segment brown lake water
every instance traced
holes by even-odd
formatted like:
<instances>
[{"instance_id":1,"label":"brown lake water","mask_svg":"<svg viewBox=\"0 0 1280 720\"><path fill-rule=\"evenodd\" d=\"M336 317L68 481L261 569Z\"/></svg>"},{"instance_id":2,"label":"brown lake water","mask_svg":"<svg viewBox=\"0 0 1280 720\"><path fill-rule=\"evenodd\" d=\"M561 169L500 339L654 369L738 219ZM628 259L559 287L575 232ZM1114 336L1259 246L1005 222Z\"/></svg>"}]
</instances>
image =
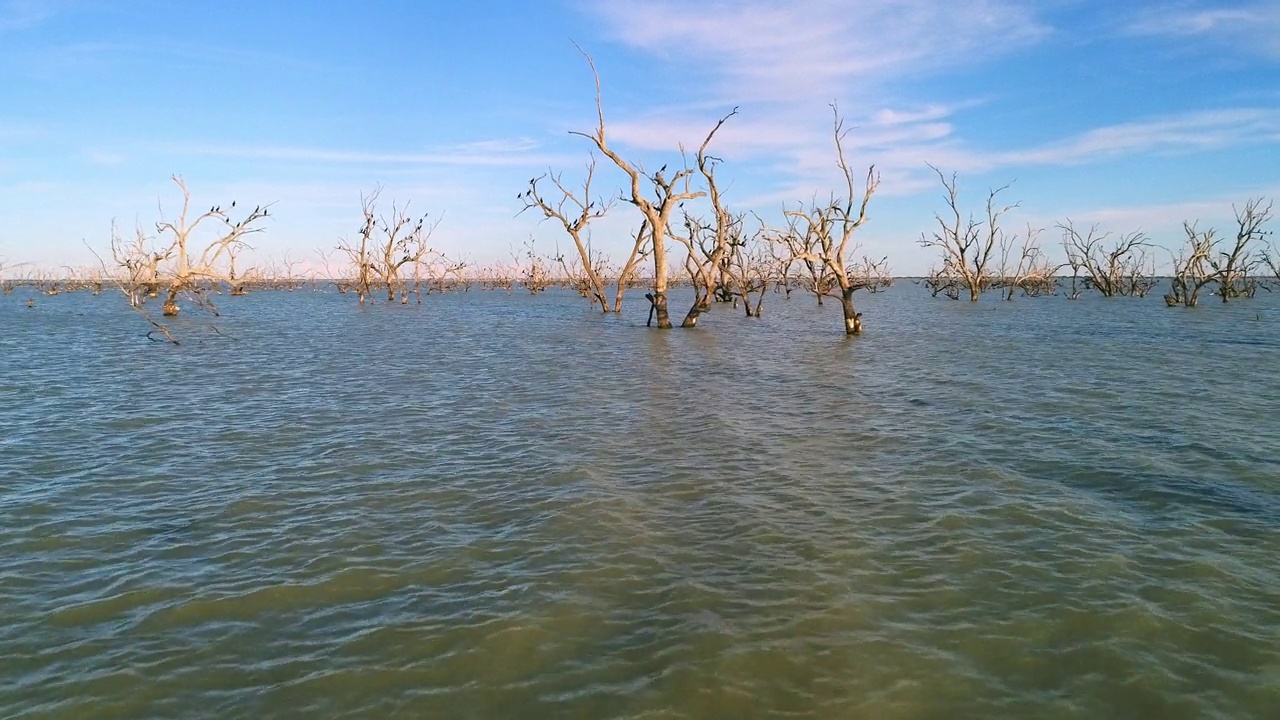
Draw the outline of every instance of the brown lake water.
<instances>
[{"instance_id":1,"label":"brown lake water","mask_svg":"<svg viewBox=\"0 0 1280 720\"><path fill-rule=\"evenodd\" d=\"M600 317L570 294L449 293L415 305L361 307L338 293L261 293L223 300L217 336L196 316L177 321L182 347L149 342L119 295L0 299L0 718L1280 718L1280 296L1170 310L1159 299L1045 298L956 304L902 281L888 292L859 298L867 333L842 337L838 305L771 296L759 321L718 306L696 331L646 331L640 291L623 317Z\"/></svg>"}]
</instances>

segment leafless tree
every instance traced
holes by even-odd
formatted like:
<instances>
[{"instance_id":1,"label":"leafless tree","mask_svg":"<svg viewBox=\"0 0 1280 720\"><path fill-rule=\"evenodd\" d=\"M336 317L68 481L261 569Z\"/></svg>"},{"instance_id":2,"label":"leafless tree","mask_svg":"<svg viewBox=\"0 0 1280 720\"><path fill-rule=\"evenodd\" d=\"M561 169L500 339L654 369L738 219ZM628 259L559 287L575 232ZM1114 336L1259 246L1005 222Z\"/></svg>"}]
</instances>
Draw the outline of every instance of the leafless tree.
<instances>
[{"instance_id":1,"label":"leafless tree","mask_svg":"<svg viewBox=\"0 0 1280 720\"><path fill-rule=\"evenodd\" d=\"M999 205L999 196L1009 185L990 190L986 202L986 219L982 221L963 214L960 208L955 172L948 178L937 168L931 165L944 187L947 210L945 214L934 214L938 227L930 236L921 236L920 245L937 249L941 253L942 267L930 274L931 289L936 286L934 294L941 290L954 300L967 291L970 301L976 302L982 293L998 282L993 272L996 248L1005 241L1001 221L1004 214L1017 207L1020 203L1004 206Z\"/></svg>"},{"instance_id":2,"label":"leafless tree","mask_svg":"<svg viewBox=\"0 0 1280 720\"><path fill-rule=\"evenodd\" d=\"M1271 218L1272 203L1262 198L1251 198L1241 207L1233 207L1237 227L1235 240L1228 248L1209 260L1218 280L1218 293L1223 302L1240 297L1251 297L1255 294L1257 285L1252 273L1266 263L1266 255L1261 247L1270 231L1264 229Z\"/></svg>"},{"instance_id":3,"label":"leafless tree","mask_svg":"<svg viewBox=\"0 0 1280 720\"><path fill-rule=\"evenodd\" d=\"M781 271L781 264L773 251L774 245L768 239L767 229L761 227L749 237L741 237L733 244L724 264L724 286L728 291L735 306L740 299L743 303L745 314L749 317L760 317L765 296Z\"/></svg>"},{"instance_id":4,"label":"leafless tree","mask_svg":"<svg viewBox=\"0 0 1280 720\"><path fill-rule=\"evenodd\" d=\"M851 268L847 258L856 247L852 242L854 234L866 221L869 202L879 185L879 176L872 165L868 170L859 201L854 174L845 156L844 143L847 133L837 107L833 104L833 131L837 161L845 182L844 196L833 195L826 204L811 203L807 209L788 210L784 212L789 227L783 235L789 247L799 251L795 256L797 260L822 268L822 275L815 281L822 284L832 282L832 289L839 289L845 334L858 335L862 329L861 313L857 312L853 299L855 292L870 287L866 279Z\"/></svg>"},{"instance_id":5,"label":"leafless tree","mask_svg":"<svg viewBox=\"0 0 1280 720\"><path fill-rule=\"evenodd\" d=\"M797 283L815 296L818 305L823 305L825 297L833 295L836 287L836 277L820 258L821 238L819 234L802 231L795 216L787 216L788 228L786 232L771 234L771 243L773 247L782 249L774 254L786 258L783 262L785 267L798 267Z\"/></svg>"},{"instance_id":6,"label":"leafless tree","mask_svg":"<svg viewBox=\"0 0 1280 720\"><path fill-rule=\"evenodd\" d=\"M1243 207L1233 207L1237 226L1234 240L1224 245L1214 229L1199 231L1194 222L1184 222L1185 245L1173 258L1173 274L1170 293L1165 296L1166 305L1193 307L1197 305L1201 290L1208 286L1216 286L1216 292L1224 303L1233 298L1250 297L1256 292L1257 282L1252 274L1265 264L1272 263L1261 246L1270 231L1264 229L1271 216L1272 204L1261 198L1247 200Z\"/></svg>"},{"instance_id":7,"label":"leafless tree","mask_svg":"<svg viewBox=\"0 0 1280 720\"><path fill-rule=\"evenodd\" d=\"M513 264L516 276L524 287L533 295L543 292L551 283L551 276L548 264L537 252L535 248L535 241L532 237L523 244L521 249L512 251Z\"/></svg>"},{"instance_id":8,"label":"leafless tree","mask_svg":"<svg viewBox=\"0 0 1280 720\"><path fill-rule=\"evenodd\" d=\"M1029 225L1020 242L1017 236L1000 237L1000 248L999 278L997 283L1005 299L1011 301L1020 289L1025 295L1051 294L1056 283L1056 273L1058 268L1049 261L1039 244L1039 236L1042 231Z\"/></svg>"},{"instance_id":9,"label":"leafless tree","mask_svg":"<svg viewBox=\"0 0 1280 720\"><path fill-rule=\"evenodd\" d=\"M651 174L623 158L608 145L602 104L600 79L593 59L583 51L595 78L598 127L591 133L573 131L570 133L589 139L598 150L629 177L629 188L623 197L642 213L645 223L635 239L632 256L636 256L647 241L654 259L654 279L652 291L649 295L651 306L651 318L656 312L657 328L671 328L667 304L669 273L667 254L667 236L673 214L682 201L704 196L704 192L691 190L689 181L693 171L688 168L679 169L670 177L666 177L666 166ZM648 184L656 197L648 198L643 187Z\"/></svg>"},{"instance_id":10,"label":"leafless tree","mask_svg":"<svg viewBox=\"0 0 1280 720\"><path fill-rule=\"evenodd\" d=\"M374 283L386 289L388 303L394 302L399 291L402 304L407 303L408 287L401 273L404 266L417 266L433 252L428 241L440 221L428 222L428 215L413 216L408 213L408 204L401 206L393 201L390 216L377 214L377 203L382 187L377 187L370 194L361 196L363 221L356 241L342 240L337 248L345 253L353 266L355 274L352 284L361 303L365 302Z\"/></svg>"},{"instance_id":11,"label":"leafless tree","mask_svg":"<svg viewBox=\"0 0 1280 720\"><path fill-rule=\"evenodd\" d=\"M245 237L264 231L260 225L268 216L269 206L257 206L240 220L233 220L229 213L237 205L233 201L226 210L216 205L191 219L191 196L181 176L173 176L173 180L183 195L182 207L177 219L156 223L157 241L162 250L158 253L174 260L175 264L163 281L167 295L161 311L167 316L177 315L181 309L177 301L184 295L200 305L216 311L210 303L206 292L209 286L224 281L226 274L221 263L229 252L245 246ZM211 239L200 240L196 233L206 221L218 227Z\"/></svg>"},{"instance_id":12,"label":"leafless tree","mask_svg":"<svg viewBox=\"0 0 1280 720\"><path fill-rule=\"evenodd\" d=\"M720 119L705 138L696 155L696 165L706 184L706 193L711 202L712 220L707 222L693 216L686 211L684 215L685 235L671 234L686 250L685 266L694 290L695 298L682 322L684 328L695 327L701 314L709 310L718 289L728 296L728 288L725 274L732 249L742 242L743 217L728 212L724 205L722 191L717 183L715 171L721 160L707 152L715 135L728 119L737 114L739 109L735 108Z\"/></svg>"},{"instance_id":13,"label":"leafless tree","mask_svg":"<svg viewBox=\"0 0 1280 720\"><path fill-rule=\"evenodd\" d=\"M1199 231L1195 223L1184 222L1186 241L1184 248L1173 258L1173 268L1170 293L1164 296L1165 304L1171 307L1179 305L1194 307L1198 304L1199 295L1202 289L1213 281L1214 277L1209 268L1209 261L1218 242L1215 230Z\"/></svg>"},{"instance_id":14,"label":"leafless tree","mask_svg":"<svg viewBox=\"0 0 1280 720\"><path fill-rule=\"evenodd\" d=\"M587 167L586 178L583 183L581 197L565 185L560 174L552 173L529 180L528 190L518 196L525 204L521 213L536 207L546 219L553 219L559 222L573 241L580 262L575 273L586 281L588 296L605 314L611 310L606 296L605 279L601 271L608 261L592 250L589 238L584 237L590 222L606 215L613 203L591 197L591 186L596 166L594 156ZM537 184L548 179L554 185L556 196L554 200L545 199ZM564 262L563 256L557 255L559 264L568 272L570 267Z\"/></svg>"},{"instance_id":15,"label":"leafless tree","mask_svg":"<svg viewBox=\"0 0 1280 720\"><path fill-rule=\"evenodd\" d=\"M1075 274L1081 270L1085 273L1083 281L1085 287L1096 289L1106 297L1129 294L1145 286L1144 294L1151 287L1142 282L1143 277L1150 277L1145 250L1149 245L1148 238L1144 233L1137 231L1120 236L1114 245L1108 247L1104 244L1111 234L1100 231L1096 223L1086 231L1076 228L1071 219L1057 225L1063 231L1063 246L1070 266L1073 270L1073 291Z\"/></svg>"}]
</instances>

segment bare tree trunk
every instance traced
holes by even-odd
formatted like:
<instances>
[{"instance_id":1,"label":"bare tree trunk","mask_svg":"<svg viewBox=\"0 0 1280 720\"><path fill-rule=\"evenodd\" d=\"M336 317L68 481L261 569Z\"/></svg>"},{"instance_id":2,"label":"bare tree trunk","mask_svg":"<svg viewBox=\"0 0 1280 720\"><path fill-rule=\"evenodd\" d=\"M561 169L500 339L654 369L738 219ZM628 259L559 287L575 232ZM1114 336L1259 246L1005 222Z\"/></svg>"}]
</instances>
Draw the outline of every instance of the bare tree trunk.
<instances>
[{"instance_id":1,"label":"bare tree trunk","mask_svg":"<svg viewBox=\"0 0 1280 720\"><path fill-rule=\"evenodd\" d=\"M660 291L656 290L652 293L652 299L653 309L656 314L656 327L660 329L671 329L672 327L668 312L668 304L665 289L665 277L663 283L664 289Z\"/></svg>"},{"instance_id":2,"label":"bare tree trunk","mask_svg":"<svg viewBox=\"0 0 1280 720\"><path fill-rule=\"evenodd\" d=\"M861 314L857 312L853 301L855 288L851 288L842 290L841 298L843 315L846 333L848 335L856 335L860 334L862 329Z\"/></svg>"}]
</instances>

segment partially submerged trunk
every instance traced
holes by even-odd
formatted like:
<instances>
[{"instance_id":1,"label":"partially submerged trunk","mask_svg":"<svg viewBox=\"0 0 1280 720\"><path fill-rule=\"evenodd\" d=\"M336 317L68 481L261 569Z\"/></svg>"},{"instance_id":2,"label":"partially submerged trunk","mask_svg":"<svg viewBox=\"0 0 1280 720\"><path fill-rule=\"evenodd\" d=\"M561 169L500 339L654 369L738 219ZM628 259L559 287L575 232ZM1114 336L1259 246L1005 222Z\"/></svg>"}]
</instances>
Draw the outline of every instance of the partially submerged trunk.
<instances>
[{"instance_id":1,"label":"partially submerged trunk","mask_svg":"<svg viewBox=\"0 0 1280 720\"><path fill-rule=\"evenodd\" d=\"M861 313L857 312L853 300L853 296L855 289L843 289L841 297L845 329L847 335L856 335L861 333L862 328Z\"/></svg>"},{"instance_id":2,"label":"partially submerged trunk","mask_svg":"<svg viewBox=\"0 0 1280 720\"><path fill-rule=\"evenodd\" d=\"M652 302L651 315L656 313L657 328L662 329L671 329L672 327L669 316L667 298L665 290L659 291L655 290L651 295L651 304Z\"/></svg>"},{"instance_id":3,"label":"partially submerged trunk","mask_svg":"<svg viewBox=\"0 0 1280 720\"><path fill-rule=\"evenodd\" d=\"M176 286L170 290L162 307L162 315L171 317L179 314L180 308L176 301L179 290L180 289Z\"/></svg>"}]
</instances>

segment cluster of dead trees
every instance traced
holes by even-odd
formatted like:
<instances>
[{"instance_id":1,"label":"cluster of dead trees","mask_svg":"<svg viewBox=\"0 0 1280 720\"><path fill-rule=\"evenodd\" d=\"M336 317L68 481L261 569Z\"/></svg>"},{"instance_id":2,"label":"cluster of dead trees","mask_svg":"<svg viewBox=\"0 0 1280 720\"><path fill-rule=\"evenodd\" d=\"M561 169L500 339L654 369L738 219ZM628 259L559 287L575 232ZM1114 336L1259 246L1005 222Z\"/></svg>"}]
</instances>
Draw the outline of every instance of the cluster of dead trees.
<instances>
[{"instance_id":1,"label":"cluster of dead trees","mask_svg":"<svg viewBox=\"0 0 1280 720\"><path fill-rule=\"evenodd\" d=\"M570 287L604 313L620 313L627 290L645 288L651 326L672 328L669 290L687 286L693 297L679 324L690 329L718 303L742 308L747 317L760 317L768 293L791 297L794 290L840 301L843 332L857 336L864 326L854 301L857 291L876 292L894 283L887 259L860 254L857 233L868 221L868 207L881 182L874 166L857 173L845 155L849 131L837 107L832 104L833 157L841 182L826 198L782 207L779 225L732 207L720 174L724 161L711 152L718 133L739 113L736 107L714 123L692 157L677 145L679 160L651 171L610 144L596 65L584 52L595 81L596 125L590 132L570 132L590 143L590 159L580 182L567 181L558 169L532 178L517 196L521 209L553 223L567 236L570 251L538 252L532 238L511 251L511 261L482 267L441 252L430 242L440 220L410 211L410 203L381 202L381 186L361 197L361 225L309 263L289 258L245 268L243 259L250 237L263 231L271 206L237 209L236 201L197 212L182 177L173 177L183 199L177 215L125 236L112 224L110 261L93 270L44 273L0 262L0 289L6 294L25 284L46 294L116 285L159 334L176 343L168 328L148 312L149 302L158 301L162 316L174 317L187 305L217 314L214 295L243 295L260 288L291 290L327 287L355 295L359 303L421 303L424 294L478 287L510 291L518 287L536 295L553 286ZM918 243L937 252L938 263L921 282L935 296L975 301L992 290L1004 297L1064 294L1074 300L1091 290L1106 296L1146 296L1159 282L1154 245L1142 231L1117 235L1067 220L1057 225L1065 262L1055 262L1041 245L1043 230L1028 226L1021 232L1006 232L1004 218L1019 203L1003 201L1009 186L990 190L979 214L963 210L955 176L933 168L944 190L945 210L934 215L935 226ZM1267 240L1272 204L1255 198L1236 209L1235 239L1185 223L1185 245L1173 252L1168 305L1192 307L1206 291L1223 299L1250 297L1280 278L1280 255ZM624 259L617 263L592 244L591 225L621 206L632 206L634 226ZM597 192L598 158L618 173L620 190L611 195Z\"/></svg>"},{"instance_id":2,"label":"cluster of dead trees","mask_svg":"<svg viewBox=\"0 0 1280 720\"><path fill-rule=\"evenodd\" d=\"M934 167L943 187L946 210L935 215L936 230L920 239L921 246L937 250L942 262L922 280L932 295L976 301L987 291L998 290L1004 299L1011 300L1019 293L1028 296L1057 294L1059 283L1069 282L1065 297L1078 300L1085 291L1095 291L1106 297L1125 296L1144 297L1162 281L1156 271L1155 246L1144 232L1136 231L1115 236L1095 225L1082 229L1069 219L1057 225L1066 262L1054 263L1039 243L1042 230L1027 226L1023 234L1005 232L1002 217L1019 203L1003 204L1000 197L1009 186L989 190L983 215L966 214L961 208L955 173L948 177ZM1215 230L1199 231L1195 223L1184 222L1185 246L1173 252L1171 291L1164 299L1169 306L1196 306L1201 290L1208 287L1225 302L1236 297L1252 297L1265 282L1258 274L1268 268L1273 280L1280 279L1278 256L1266 241L1272 205L1258 197L1235 209L1237 231L1233 242L1218 237Z\"/></svg>"},{"instance_id":3,"label":"cluster of dead trees","mask_svg":"<svg viewBox=\"0 0 1280 720\"><path fill-rule=\"evenodd\" d=\"M723 161L710 152L716 135L738 112L736 108L719 119L703 139L690 165L683 147L679 147L680 165L665 164L655 171L621 154L609 141L601 95L601 82L593 60L586 56L595 78L597 121L594 131L570 133L590 141L594 151L581 184L568 184L559 171L532 178L517 198L524 203L521 212L533 211L564 228L577 255L571 261L557 253L559 265L572 279L573 286L604 313L621 311L625 291L633 285L642 264L649 263L653 271L646 298L650 304L649 324L664 329L673 327L668 292L676 282L671 269L682 268L694 296L679 325L692 329L715 302L741 303L746 315L760 317L767 289L784 287L789 294L792 281L800 283L820 298L828 296L840 299L845 333L852 335L862 332L861 314L855 308L854 295L858 290L877 290L891 282L886 260L854 259L858 249L854 233L866 223L868 205L880 182L873 166L860 184L843 150L847 133L839 111L833 105L835 158L845 185L824 201L784 209L785 226L776 228L729 206L718 173ZM610 212L618 203L635 207L637 224L626 260L617 265L590 244L589 225ZM623 189L616 198L604 199L592 193L597 169L596 152L622 173Z\"/></svg>"},{"instance_id":4,"label":"cluster of dead trees","mask_svg":"<svg viewBox=\"0 0 1280 720\"><path fill-rule=\"evenodd\" d=\"M410 213L408 203L402 206L392 201L390 213L379 213L377 205L381 190L380 186L361 198L363 221L355 239L343 239L337 248L349 261L350 274L338 274L337 286L340 293L354 292L361 304L368 302L375 291L385 292L386 301L407 304L411 295L420 304L423 292L442 287L466 266L465 262L453 261L430 245L431 236L440 220L430 221L426 214L416 216Z\"/></svg>"}]
</instances>

